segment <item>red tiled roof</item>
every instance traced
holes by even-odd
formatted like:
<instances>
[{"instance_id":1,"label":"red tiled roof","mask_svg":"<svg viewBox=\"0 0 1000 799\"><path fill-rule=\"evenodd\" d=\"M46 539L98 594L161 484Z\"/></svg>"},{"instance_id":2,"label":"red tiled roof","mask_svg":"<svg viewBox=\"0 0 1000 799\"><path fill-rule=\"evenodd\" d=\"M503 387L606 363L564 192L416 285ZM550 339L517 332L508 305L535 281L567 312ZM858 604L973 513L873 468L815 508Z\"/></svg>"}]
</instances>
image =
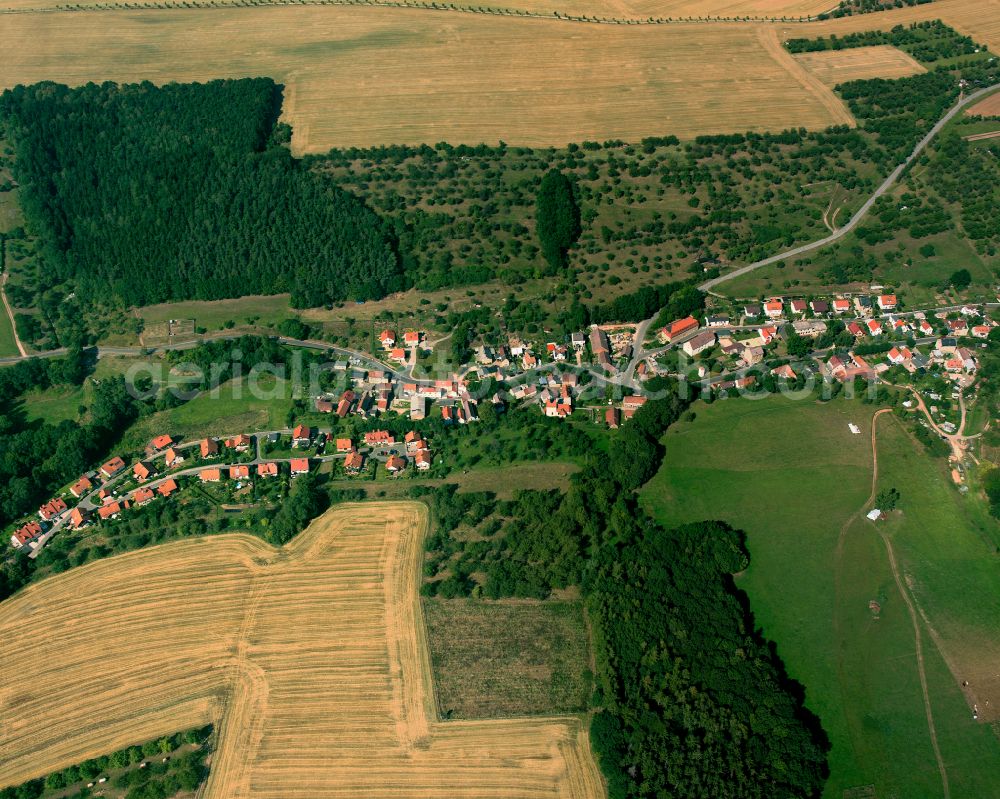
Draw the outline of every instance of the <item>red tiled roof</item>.
<instances>
[{"instance_id":1,"label":"red tiled roof","mask_svg":"<svg viewBox=\"0 0 1000 799\"><path fill-rule=\"evenodd\" d=\"M200 451L202 457L209 457L207 456L218 454L219 450L217 439L207 438L200 441Z\"/></svg>"},{"instance_id":2,"label":"red tiled roof","mask_svg":"<svg viewBox=\"0 0 1000 799\"><path fill-rule=\"evenodd\" d=\"M273 462L268 463L261 463L257 464L257 472L258 476L277 476L279 472L278 464Z\"/></svg>"},{"instance_id":3,"label":"red tiled roof","mask_svg":"<svg viewBox=\"0 0 1000 799\"><path fill-rule=\"evenodd\" d=\"M217 468L202 469L199 474L199 477L202 482L217 482L222 478L221 469Z\"/></svg>"},{"instance_id":4,"label":"red tiled roof","mask_svg":"<svg viewBox=\"0 0 1000 799\"><path fill-rule=\"evenodd\" d=\"M309 470L309 460L305 458L299 458L297 459L292 459L290 465L292 474L303 473L307 473Z\"/></svg>"},{"instance_id":5,"label":"red tiled roof","mask_svg":"<svg viewBox=\"0 0 1000 799\"><path fill-rule=\"evenodd\" d=\"M173 440L171 436L164 434L153 438L151 443L154 448L160 450L173 444Z\"/></svg>"},{"instance_id":6,"label":"red tiled roof","mask_svg":"<svg viewBox=\"0 0 1000 799\"><path fill-rule=\"evenodd\" d=\"M160 485L157 490L163 497L169 497L174 492L178 490L178 485L174 479L169 479Z\"/></svg>"},{"instance_id":7,"label":"red tiled roof","mask_svg":"<svg viewBox=\"0 0 1000 799\"><path fill-rule=\"evenodd\" d=\"M248 478L250 473L248 465L236 465L230 467L229 473L230 479L239 479Z\"/></svg>"}]
</instances>

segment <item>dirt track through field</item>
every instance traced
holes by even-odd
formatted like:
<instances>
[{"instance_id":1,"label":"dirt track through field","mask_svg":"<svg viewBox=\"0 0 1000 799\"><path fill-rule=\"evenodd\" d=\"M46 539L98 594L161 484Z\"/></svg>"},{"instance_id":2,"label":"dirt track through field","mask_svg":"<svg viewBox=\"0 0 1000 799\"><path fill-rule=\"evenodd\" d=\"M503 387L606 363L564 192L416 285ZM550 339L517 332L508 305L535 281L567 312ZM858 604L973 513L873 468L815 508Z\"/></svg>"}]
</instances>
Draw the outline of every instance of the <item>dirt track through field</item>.
<instances>
[{"instance_id":1,"label":"dirt track through field","mask_svg":"<svg viewBox=\"0 0 1000 799\"><path fill-rule=\"evenodd\" d=\"M596 799L605 793L581 719L570 717L458 722L436 721L424 627L417 596L427 509L413 502L343 506L324 515L284 549L276 550L249 536L229 535L179 542L96 562L35 585L0 605L0 656L6 679L0 686L0 786L10 785L123 746L210 721L216 722L221 735L204 799L341 799L360 797L546 797Z\"/></svg>"}]
</instances>

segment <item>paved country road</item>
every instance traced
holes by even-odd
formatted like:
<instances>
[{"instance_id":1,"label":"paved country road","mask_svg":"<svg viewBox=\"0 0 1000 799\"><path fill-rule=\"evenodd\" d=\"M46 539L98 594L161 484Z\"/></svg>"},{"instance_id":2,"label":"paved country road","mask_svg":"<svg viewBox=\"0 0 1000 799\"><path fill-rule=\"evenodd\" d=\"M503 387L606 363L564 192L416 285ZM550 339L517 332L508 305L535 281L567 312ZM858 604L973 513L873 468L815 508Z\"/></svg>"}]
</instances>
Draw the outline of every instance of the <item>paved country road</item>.
<instances>
[{"instance_id":1,"label":"paved country road","mask_svg":"<svg viewBox=\"0 0 1000 799\"><path fill-rule=\"evenodd\" d=\"M940 119L917 145L908 157L896 167L893 171L846 224L829 235L817 241L796 247L742 267L701 284L698 288L706 292L723 283L765 266L821 248L840 239L852 231L866 215L876 201L892 187L906 168L914 161L934 138L961 109L991 92L1000 88L1000 84L996 84L977 91L961 99Z\"/></svg>"}]
</instances>

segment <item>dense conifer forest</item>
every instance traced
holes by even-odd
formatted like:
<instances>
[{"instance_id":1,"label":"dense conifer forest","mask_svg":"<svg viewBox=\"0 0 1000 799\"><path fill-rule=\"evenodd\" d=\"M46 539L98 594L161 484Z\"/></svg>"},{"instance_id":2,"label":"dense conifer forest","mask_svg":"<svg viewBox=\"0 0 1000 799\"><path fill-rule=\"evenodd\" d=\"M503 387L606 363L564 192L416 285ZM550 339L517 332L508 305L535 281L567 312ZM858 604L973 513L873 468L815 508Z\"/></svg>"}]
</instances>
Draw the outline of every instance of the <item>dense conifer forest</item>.
<instances>
[{"instance_id":1,"label":"dense conifer forest","mask_svg":"<svg viewBox=\"0 0 1000 799\"><path fill-rule=\"evenodd\" d=\"M149 83L131 85L91 84L75 89L52 83L16 87L0 96L0 119L15 150L14 176L22 188L21 204L29 229L42 239L46 272L51 279L71 283L82 300L106 300L110 295L131 306L183 299L212 299L290 291L294 306L315 306L338 300L376 298L403 286L399 260L380 218L351 195L299 165L283 144L289 129L276 124L281 92L271 79L259 78L157 87Z\"/></svg>"}]
</instances>

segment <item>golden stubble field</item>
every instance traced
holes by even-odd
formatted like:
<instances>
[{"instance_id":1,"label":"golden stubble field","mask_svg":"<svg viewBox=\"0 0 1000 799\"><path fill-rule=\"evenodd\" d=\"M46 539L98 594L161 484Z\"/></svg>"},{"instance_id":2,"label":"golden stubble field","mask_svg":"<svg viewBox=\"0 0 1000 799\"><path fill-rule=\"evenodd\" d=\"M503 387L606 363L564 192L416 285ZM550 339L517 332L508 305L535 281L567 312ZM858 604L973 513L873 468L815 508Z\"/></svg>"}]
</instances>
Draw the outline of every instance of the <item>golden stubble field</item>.
<instances>
[{"instance_id":1,"label":"golden stubble field","mask_svg":"<svg viewBox=\"0 0 1000 799\"><path fill-rule=\"evenodd\" d=\"M265 75L285 84L285 117L293 126L296 152L323 152L334 146L450 141L456 143L498 142L537 146L561 145L574 141L675 134L685 138L709 131L778 130L794 126L818 128L852 121L840 101L780 48L772 28L733 23L650 26L613 26L406 9L302 6L287 7L0 15L0 39L4 44L0 82L4 86L50 79L73 84L103 80L160 82Z\"/></svg>"},{"instance_id":2,"label":"golden stubble field","mask_svg":"<svg viewBox=\"0 0 1000 799\"><path fill-rule=\"evenodd\" d=\"M285 548L277 550L249 536L229 535L174 543L100 561L33 586L0 606L0 659L5 677L0 687L0 786L13 784L126 745L210 721L219 725L219 742L204 796L208 799L323 799L327 797L550 797L589 799L605 795L581 719L569 717L439 723L435 718L427 649L417 592L427 512L416 503L383 503L341 507L328 512Z\"/></svg>"},{"instance_id":3,"label":"golden stubble field","mask_svg":"<svg viewBox=\"0 0 1000 799\"><path fill-rule=\"evenodd\" d=\"M892 46L873 46L836 51L822 51L798 54L794 56L795 60L826 85L832 87L843 82L874 77L892 79L918 74L926 71L924 67L906 53Z\"/></svg>"},{"instance_id":4,"label":"golden stubble field","mask_svg":"<svg viewBox=\"0 0 1000 799\"><path fill-rule=\"evenodd\" d=\"M686 22L663 25L601 25L557 20L387 7L294 5L249 8L231 7L221 0L219 8L0 14L0 87L49 79L72 84L101 80L162 82L267 75L286 85L284 118L294 126L293 148L297 153L322 152L336 146L367 146L396 143L496 143L499 139L515 145L560 146L570 142L674 134L686 139L700 134L853 124L849 112L830 87L782 48L783 39L847 33L939 18L1000 52L1000 0L947 0L875 14L799 24L775 22ZM668 16L804 13L817 10L812 0L581 0L566 12ZM856 63L854 75L899 74L897 60ZM519 0L500 7L554 10L543 0ZM36 6L53 0L0 0L9 4Z\"/></svg>"}]
</instances>

